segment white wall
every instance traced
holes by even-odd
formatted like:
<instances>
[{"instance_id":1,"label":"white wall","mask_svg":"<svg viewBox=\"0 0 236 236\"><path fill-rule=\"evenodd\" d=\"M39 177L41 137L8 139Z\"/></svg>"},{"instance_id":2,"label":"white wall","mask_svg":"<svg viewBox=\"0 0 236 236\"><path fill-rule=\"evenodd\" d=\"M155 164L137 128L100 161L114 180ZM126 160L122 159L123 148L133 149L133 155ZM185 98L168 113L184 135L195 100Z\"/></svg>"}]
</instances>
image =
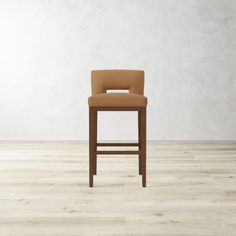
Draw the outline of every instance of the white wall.
<instances>
[{"instance_id":1,"label":"white wall","mask_svg":"<svg viewBox=\"0 0 236 236\"><path fill-rule=\"evenodd\" d=\"M0 0L0 139L18 140L53 139L61 140L74 139L84 140L88 138L88 115L87 98L90 94L90 70L114 68L143 69L146 73L146 84L145 93L149 97L148 116L148 138L152 140L179 140L184 139L199 140L236 139L236 84L235 77L236 59L235 55L236 7L235 0L104 0ZM134 139L136 134L135 114L101 114L99 136L108 139ZM123 129L119 124L124 125Z\"/></svg>"}]
</instances>

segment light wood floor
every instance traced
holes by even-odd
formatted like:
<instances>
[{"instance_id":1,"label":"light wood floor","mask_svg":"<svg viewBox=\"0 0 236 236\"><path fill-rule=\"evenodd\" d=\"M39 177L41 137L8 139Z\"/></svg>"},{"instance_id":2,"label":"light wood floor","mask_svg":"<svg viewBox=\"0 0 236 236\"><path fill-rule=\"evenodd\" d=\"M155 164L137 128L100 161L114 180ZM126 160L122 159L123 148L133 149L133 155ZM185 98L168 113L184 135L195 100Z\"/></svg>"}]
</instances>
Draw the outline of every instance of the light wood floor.
<instances>
[{"instance_id":1,"label":"light wood floor","mask_svg":"<svg viewBox=\"0 0 236 236\"><path fill-rule=\"evenodd\" d=\"M147 188L141 188L141 178L138 174L138 159L134 156L102 156L98 158L98 174L95 178L95 188L88 188L88 143L72 142L0 142L0 236L81 236L86 235L115 236L122 235L147 236L151 235L160 236L190 236L232 236L236 235L236 142L148 142L148 163Z\"/></svg>"}]
</instances>

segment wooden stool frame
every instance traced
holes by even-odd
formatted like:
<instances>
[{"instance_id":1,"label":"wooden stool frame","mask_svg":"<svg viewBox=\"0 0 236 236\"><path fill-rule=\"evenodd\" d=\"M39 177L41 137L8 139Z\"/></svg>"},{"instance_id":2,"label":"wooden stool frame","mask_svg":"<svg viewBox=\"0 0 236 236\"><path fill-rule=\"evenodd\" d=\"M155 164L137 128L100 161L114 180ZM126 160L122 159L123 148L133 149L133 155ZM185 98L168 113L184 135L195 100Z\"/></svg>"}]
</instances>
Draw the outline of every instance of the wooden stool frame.
<instances>
[{"instance_id":1,"label":"wooden stool frame","mask_svg":"<svg viewBox=\"0 0 236 236\"><path fill-rule=\"evenodd\" d=\"M89 186L93 188L93 176L97 174L97 155L104 155L109 154L114 155L118 155L122 154L131 155L137 154L139 158L139 174L142 175L142 187L146 187L146 107L89 107ZM138 143L97 143L97 115L98 111L138 111ZM118 150L120 151L112 150L97 150L97 146L137 146L139 150L135 151L127 151L129 150L124 151Z\"/></svg>"}]
</instances>

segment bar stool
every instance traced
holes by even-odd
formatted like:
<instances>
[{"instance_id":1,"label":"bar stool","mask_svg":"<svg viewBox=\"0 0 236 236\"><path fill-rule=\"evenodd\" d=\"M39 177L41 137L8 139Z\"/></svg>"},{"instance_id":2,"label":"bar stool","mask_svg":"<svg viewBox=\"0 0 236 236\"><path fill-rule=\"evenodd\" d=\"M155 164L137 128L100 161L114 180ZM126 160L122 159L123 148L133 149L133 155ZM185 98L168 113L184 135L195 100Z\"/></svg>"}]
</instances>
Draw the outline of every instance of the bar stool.
<instances>
[{"instance_id":1,"label":"bar stool","mask_svg":"<svg viewBox=\"0 0 236 236\"><path fill-rule=\"evenodd\" d=\"M144 71L138 70L93 70L91 73L92 95L88 98L89 110L89 186L93 188L93 177L97 172L97 155L116 154L131 154L129 155L137 154L139 158L139 174L142 175L142 187L146 187L146 114L147 98L143 96L144 86ZM138 111L138 143L97 143L97 115L98 111ZM97 150L98 146L138 146L138 151L119 151L101 150ZM107 93L107 90L129 90L129 93Z\"/></svg>"}]
</instances>

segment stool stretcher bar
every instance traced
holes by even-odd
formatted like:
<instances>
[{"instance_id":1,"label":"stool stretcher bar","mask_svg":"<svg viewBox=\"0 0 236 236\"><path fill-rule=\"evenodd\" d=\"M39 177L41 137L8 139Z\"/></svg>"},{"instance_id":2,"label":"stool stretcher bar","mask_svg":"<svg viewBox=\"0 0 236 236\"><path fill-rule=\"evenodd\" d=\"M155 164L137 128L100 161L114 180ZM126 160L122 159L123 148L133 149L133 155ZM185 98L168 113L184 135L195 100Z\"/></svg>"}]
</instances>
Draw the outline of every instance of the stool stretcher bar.
<instances>
[{"instance_id":1,"label":"stool stretcher bar","mask_svg":"<svg viewBox=\"0 0 236 236\"><path fill-rule=\"evenodd\" d=\"M97 143L97 146L139 146L139 143Z\"/></svg>"},{"instance_id":2,"label":"stool stretcher bar","mask_svg":"<svg viewBox=\"0 0 236 236\"><path fill-rule=\"evenodd\" d=\"M99 154L105 155L109 154L116 155L124 154L131 155L140 154L140 152L138 151L124 151L120 150L122 151L104 150L99 150L101 151L96 151L96 154L100 155Z\"/></svg>"}]
</instances>

